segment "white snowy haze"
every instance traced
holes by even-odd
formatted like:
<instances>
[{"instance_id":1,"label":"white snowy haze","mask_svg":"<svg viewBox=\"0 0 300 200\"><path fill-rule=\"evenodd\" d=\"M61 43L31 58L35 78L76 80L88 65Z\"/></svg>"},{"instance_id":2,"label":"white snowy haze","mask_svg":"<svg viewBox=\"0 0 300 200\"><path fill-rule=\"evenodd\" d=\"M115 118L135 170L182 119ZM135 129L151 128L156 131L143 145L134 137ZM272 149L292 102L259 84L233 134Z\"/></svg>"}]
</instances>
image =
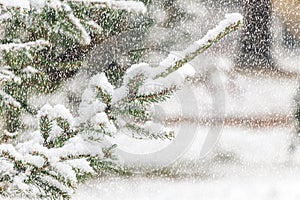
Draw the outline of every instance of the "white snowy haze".
<instances>
[{"instance_id":1,"label":"white snowy haze","mask_svg":"<svg viewBox=\"0 0 300 200\"><path fill-rule=\"evenodd\" d=\"M255 0L106 0L0 0L0 5L9 11L11 7L29 11L42 9L45 5L66 11L66 21L74 26L79 33L78 45L82 45L83 52L93 49L83 56L83 67L62 82L54 92L41 95L36 93L29 95L28 105L37 110L36 118L27 113L21 115L22 125L28 129L18 142L14 141L6 144L0 139L0 153L8 152L32 166L42 167L47 162L50 172L42 180L59 188L75 200L87 199L112 200L242 200L254 199L267 200L300 200L300 156L299 119L300 102L299 82L300 68L300 2L295 0L272 0L270 52L276 67L263 70L240 68L236 65L241 48L242 26L246 21L245 4ZM77 2L129 13L121 23L128 29L116 34L109 35L111 30L100 19L88 18L88 22L78 18L69 5ZM24 184L30 175L30 170L17 174L15 166L0 156L0 196L5 187L18 194L25 190L29 194L47 194L40 191L38 186ZM2 90L2 80L18 82L18 74L0 62L0 101L18 107L24 106ZM0 51L27 49L33 46L53 47L48 41L41 39L33 42L4 44L6 31L0 31ZM96 173L92 164L94 157L118 167L129 173L117 173L119 168L107 167L102 173ZM73 135L57 147L55 142L66 130L60 125L62 118ZM50 120L51 130L45 139L38 127L43 128L39 119ZM41 72L29 65L20 72L29 77ZM9 181L11 186L2 185L4 170L16 177ZM89 176L86 182L78 181L85 172ZM8 15L0 15L0 21L10 19ZM63 183L54 178L60 175L65 178ZM101 32L99 42L92 37ZM20 133L6 133L12 138ZM166 95L161 98L152 98L158 94ZM138 118L140 113L145 114L145 119ZM67 37L74 33L65 31ZM42 156L33 152L42 151ZM56 147L44 146L48 143ZM92 43L100 42L91 48ZM102 35L105 28L109 31Z\"/></svg>"}]
</instances>

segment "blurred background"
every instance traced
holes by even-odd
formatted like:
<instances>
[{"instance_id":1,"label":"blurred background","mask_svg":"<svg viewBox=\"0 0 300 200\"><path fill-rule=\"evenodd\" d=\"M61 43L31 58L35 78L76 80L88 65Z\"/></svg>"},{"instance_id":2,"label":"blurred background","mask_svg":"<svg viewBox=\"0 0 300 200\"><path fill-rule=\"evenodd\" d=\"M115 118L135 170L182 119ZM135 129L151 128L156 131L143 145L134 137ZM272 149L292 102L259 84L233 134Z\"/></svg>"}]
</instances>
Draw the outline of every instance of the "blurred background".
<instances>
[{"instance_id":1,"label":"blurred background","mask_svg":"<svg viewBox=\"0 0 300 200\"><path fill-rule=\"evenodd\" d=\"M300 180L300 153L297 149L298 144L297 97L298 80L300 69L300 0L294 0L162 0L144 1L148 3L149 15L153 20L154 25L147 31L146 41L138 49L145 50L140 60L156 65L167 55L171 52L181 50L205 35L208 30L213 28L222 19L226 13L239 12L244 16L244 25L243 30L233 33L196 58L191 64L197 69L197 76L184 87L193 89L196 98L191 100L185 96L184 89L180 91L169 101L158 106L160 120L164 120L167 125L176 127L183 123L199 125L198 137L185 155L173 165L157 172L150 172L147 177L138 175L132 178L126 179L111 177L103 178L82 187L74 197L79 199L96 188L95 200L98 194L108 199L115 199L104 189L108 186L116 189L116 196L125 199L260 199L299 199L300 193L297 187ZM211 154L204 159L199 159L199 147L203 141L203 134L207 134L209 128L214 125L215 120L221 115L214 110L212 95L214 91L208 85L216 73L222 84L225 98L222 134L218 144ZM139 145L131 145L130 149L134 152L143 150L147 152L164 145L163 142L145 143L139 141ZM184 104L191 104L191 108L183 111L177 99L183 99ZM124 61L124 57L116 57L116 63ZM200 109L195 113L194 106Z\"/></svg>"}]
</instances>

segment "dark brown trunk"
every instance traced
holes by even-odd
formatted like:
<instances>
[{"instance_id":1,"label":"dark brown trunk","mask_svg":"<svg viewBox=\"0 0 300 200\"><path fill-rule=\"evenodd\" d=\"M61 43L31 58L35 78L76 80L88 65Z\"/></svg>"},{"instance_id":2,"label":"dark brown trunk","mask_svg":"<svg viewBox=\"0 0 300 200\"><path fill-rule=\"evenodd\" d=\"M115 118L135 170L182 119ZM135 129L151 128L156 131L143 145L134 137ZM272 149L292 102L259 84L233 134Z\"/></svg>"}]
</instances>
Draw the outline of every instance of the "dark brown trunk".
<instances>
[{"instance_id":1,"label":"dark brown trunk","mask_svg":"<svg viewBox=\"0 0 300 200\"><path fill-rule=\"evenodd\" d=\"M274 62L272 58L271 51L272 38L270 29L271 25L271 0L247 0L245 4L244 15L244 27L242 33L240 51L238 55L237 62L237 67L241 68L245 68L266 69L274 67Z\"/></svg>"}]
</instances>

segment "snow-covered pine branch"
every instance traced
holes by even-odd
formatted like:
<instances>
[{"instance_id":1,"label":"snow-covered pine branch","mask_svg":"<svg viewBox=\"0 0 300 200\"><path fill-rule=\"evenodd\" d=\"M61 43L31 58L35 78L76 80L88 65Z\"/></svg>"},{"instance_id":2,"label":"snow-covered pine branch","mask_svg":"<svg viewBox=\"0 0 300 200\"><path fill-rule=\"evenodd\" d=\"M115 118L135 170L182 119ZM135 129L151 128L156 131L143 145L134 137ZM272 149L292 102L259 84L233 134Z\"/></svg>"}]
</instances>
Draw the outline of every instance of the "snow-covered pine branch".
<instances>
[{"instance_id":1,"label":"snow-covered pine branch","mask_svg":"<svg viewBox=\"0 0 300 200\"><path fill-rule=\"evenodd\" d=\"M136 138L169 138L173 137L173 132L166 128L160 132L155 132L160 124L152 121L149 107L154 103L164 101L172 95L183 84L187 77L194 75L194 70L188 62L230 32L238 29L242 19L239 14L231 14L214 29L207 34L204 38L180 53L172 53L155 68L145 63L134 65L127 70L124 76L123 85L119 88L115 88L103 73L93 76L90 80L82 95L81 102L78 108L77 115L73 115L64 105L51 105L47 104L40 109L38 115L32 116L39 119L39 126L34 130L19 130L19 134L13 135L6 140L0 140L0 194L9 197L50 198L69 198L76 187L77 183L93 175L97 175L109 170L123 172L115 165L113 153L114 145L110 146L104 143L103 139L108 136L112 136L119 132L126 131L132 134ZM148 88L152 83L160 85L160 87Z\"/></svg>"},{"instance_id":2,"label":"snow-covered pine branch","mask_svg":"<svg viewBox=\"0 0 300 200\"><path fill-rule=\"evenodd\" d=\"M30 1L28 0L21 0L23 1L17 0L0 0L0 5L2 5L4 7L12 7L24 9L30 9Z\"/></svg>"},{"instance_id":3,"label":"snow-covered pine branch","mask_svg":"<svg viewBox=\"0 0 300 200\"><path fill-rule=\"evenodd\" d=\"M18 120L15 120L16 115L12 114L20 113L22 109L26 109L24 105L25 105L21 98L16 95L17 90L12 90L10 86L14 85L19 88L22 82L38 73L38 70L31 66L26 64L26 61L30 62L33 58L35 53L42 50L49 46L49 42L41 39L32 42L18 43L13 42L4 44L0 44L0 105L0 109L3 116L5 114L4 121L13 124L4 128L12 133L13 127L19 124ZM24 60L24 63L18 63L18 60ZM21 88L21 95L24 96L24 92Z\"/></svg>"},{"instance_id":4,"label":"snow-covered pine branch","mask_svg":"<svg viewBox=\"0 0 300 200\"><path fill-rule=\"evenodd\" d=\"M48 93L54 91L59 85L61 81L73 76L77 71L85 65L84 57L93 46L104 41L109 37L129 27L123 27L128 17L130 11L133 18L140 15L134 12L144 12L145 8L144 4L140 2L130 1L116 1L112 0L94 1L33 0L0 0L0 26L3 30L0 37L0 49L1 53L0 70L0 84L4 106L0 108L5 117L5 128L11 132L15 132L21 125L18 118L24 111L33 114L37 111L28 106L27 100L31 93ZM9 105L17 105L22 105L17 109Z\"/></svg>"},{"instance_id":5,"label":"snow-covered pine branch","mask_svg":"<svg viewBox=\"0 0 300 200\"><path fill-rule=\"evenodd\" d=\"M127 86L135 77L144 76L144 85L148 81L152 83L155 81L158 84L164 85L168 87L179 85L184 81L186 77L194 74L194 70L192 66L187 64L197 56L202 53L207 49L224 37L234 31L238 30L242 25L242 21L243 17L238 13L233 13L231 14L226 14L225 19L218 24L215 28L207 32L207 34L201 39L195 42L183 51L171 52L165 60L161 61L158 67L153 67L146 63L137 64L128 69L124 77L124 86L118 89L117 89L116 93L121 95L116 95L114 99L115 102L119 101L120 98L124 98L127 94L125 91ZM180 81L177 83L173 81L179 80ZM173 77L177 76L178 78Z\"/></svg>"},{"instance_id":6,"label":"snow-covered pine branch","mask_svg":"<svg viewBox=\"0 0 300 200\"><path fill-rule=\"evenodd\" d=\"M78 2L94 4L98 5L107 6L116 9L126 10L130 12L135 12L146 13L147 9L143 2L130 0L126 1L128 0L67 0L70 2Z\"/></svg>"},{"instance_id":7,"label":"snow-covered pine branch","mask_svg":"<svg viewBox=\"0 0 300 200\"><path fill-rule=\"evenodd\" d=\"M193 76L195 71L192 66L187 64L198 55L225 36L233 31L239 29L242 23L242 16L236 13L225 15L225 20L221 21L215 28L211 30L201 39L197 41L182 52L172 53L164 60L160 64L158 67L153 67L146 63L143 63L134 65L127 70L123 78L123 86L115 89L110 84L104 74L97 75L92 78L88 87L84 92L82 98L82 102L79 107L80 121L86 123L86 120L90 120L100 112L105 122L119 131L128 131L133 137L140 138L146 137L151 138L155 138L170 139L173 134L173 132L167 128L159 133L153 128L162 124L152 122L151 114L149 112L149 107L155 103L164 101L170 97L176 90L180 88L188 76ZM152 85L157 85L160 87L148 87ZM110 135L109 130L106 134ZM102 99L102 103L98 102Z\"/></svg>"},{"instance_id":8,"label":"snow-covered pine branch","mask_svg":"<svg viewBox=\"0 0 300 200\"><path fill-rule=\"evenodd\" d=\"M101 0L71 0L67 1L57 0L51 0L47 1L41 0L0 0L0 6L7 8L15 8L17 13L18 12L26 12L26 10L31 10L36 13L42 14L54 8L57 12L55 14L66 19L63 24L66 26L61 30L64 34L68 34L76 39L83 45L89 45L91 41L91 34L89 30L97 29L97 31L101 30L101 26L94 21L91 16L85 16L85 14L79 17L74 14L74 5L78 4L86 9L89 7L107 7L113 9L125 10L129 12L145 13L147 10L145 6L142 2L133 1ZM2 14L3 19L12 18L11 14ZM74 30L78 30L76 34L74 34ZM51 31L60 31L55 29ZM19 8L23 9L20 11ZM69 26L73 26L72 28Z\"/></svg>"},{"instance_id":9,"label":"snow-covered pine branch","mask_svg":"<svg viewBox=\"0 0 300 200\"><path fill-rule=\"evenodd\" d=\"M163 101L172 95L176 90L180 88L188 76L193 76L195 72L194 68L189 63L190 61L224 37L233 31L238 30L242 24L242 17L239 13L226 14L224 21L223 19L215 28L211 30L201 39L195 42L185 50L180 52L171 52L168 57L161 62L158 67L153 67L146 63L137 64L130 67L124 75L123 86L115 90L112 100L113 113L115 109L115 114L123 117L121 119L117 117L119 121L118 126L129 129L133 132L138 132L143 133L143 125L149 125L151 118L145 107L150 104ZM139 108L139 111L131 113L123 108ZM150 85L156 85L160 87L146 87ZM146 133L151 136L156 133ZM167 133L163 131L163 134L170 135ZM154 126L157 124L151 124Z\"/></svg>"},{"instance_id":10,"label":"snow-covered pine branch","mask_svg":"<svg viewBox=\"0 0 300 200\"><path fill-rule=\"evenodd\" d=\"M32 42L18 43L14 43L0 44L0 51L11 51L26 50L31 50L33 48L37 49L39 48L43 48L50 45L50 43L49 42L42 39L40 39Z\"/></svg>"},{"instance_id":11,"label":"snow-covered pine branch","mask_svg":"<svg viewBox=\"0 0 300 200\"><path fill-rule=\"evenodd\" d=\"M68 2L70 2L92 4L108 7L115 9L117 9L126 10L130 12L139 12L144 13L148 10L142 2L135 1L129 0L131 1L121 0L68 0ZM0 5L4 6L5 7L12 7L30 10L31 9L42 9L46 4L50 2L53 5L57 5L61 4L61 0L51 0L47 2L44 0L0 0Z\"/></svg>"},{"instance_id":12,"label":"snow-covered pine branch","mask_svg":"<svg viewBox=\"0 0 300 200\"><path fill-rule=\"evenodd\" d=\"M94 125L90 126L85 126L83 130L81 125L76 127L75 120L70 112L62 105L52 106L48 104L39 110L40 126L39 130L27 134L24 141L19 140L17 144L6 143L0 144L0 180L0 194L11 197L15 196L19 197L36 198L70 198L78 182L96 173L102 173L109 169L116 171L119 170L114 163L114 158L111 153L115 146L105 146L102 141L104 134L104 129L111 131L108 125L109 121L105 118L105 114L98 113L89 120Z\"/></svg>"},{"instance_id":13,"label":"snow-covered pine branch","mask_svg":"<svg viewBox=\"0 0 300 200\"><path fill-rule=\"evenodd\" d=\"M242 25L243 16L238 13L225 14L225 19L220 22L214 29L208 31L206 35L202 38L195 42L184 50L177 52L171 52L167 58L161 62L158 69L155 73L155 79L162 77L165 77L174 71L182 67L187 63L194 59L197 56L202 53L220 40L227 35L234 31L238 30Z\"/></svg>"}]
</instances>

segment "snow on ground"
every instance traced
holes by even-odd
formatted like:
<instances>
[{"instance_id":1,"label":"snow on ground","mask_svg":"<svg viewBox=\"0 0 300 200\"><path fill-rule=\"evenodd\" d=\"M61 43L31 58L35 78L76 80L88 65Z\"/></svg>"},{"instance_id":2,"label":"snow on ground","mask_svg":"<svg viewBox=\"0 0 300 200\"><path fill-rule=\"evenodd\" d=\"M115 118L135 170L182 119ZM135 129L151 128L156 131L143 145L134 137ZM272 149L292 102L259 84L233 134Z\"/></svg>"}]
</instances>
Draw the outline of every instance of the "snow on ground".
<instances>
[{"instance_id":1,"label":"snow on ground","mask_svg":"<svg viewBox=\"0 0 300 200\"><path fill-rule=\"evenodd\" d=\"M128 199L151 200L149 199L162 200L175 199L183 200L204 199L211 200L230 199L234 200L247 199L265 200L274 199L284 199L295 200L300 198L300 192L298 188L299 180L298 182L299 173L297 177L285 170L287 180L281 179L277 177L260 177L254 179L245 177L233 178L226 178L207 180L197 180L197 179L188 181L186 180L167 180L158 178L154 179L136 178L127 179L113 178L108 178L99 182L98 184L90 187L85 187L83 192L79 195L75 196L74 199L82 199L88 197L91 199L105 199L109 200L116 199L128 200Z\"/></svg>"},{"instance_id":2,"label":"snow on ground","mask_svg":"<svg viewBox=\"0 0 300 200\"><path fill-rule=\"evenodd\" d=\"M292 50L278 48L277 52L275 54L278 58L278 63L281 67L282 68L289 71L299 72L300 71L299 66L300 58L299 54L300 52L300 48ZM287 54L288 51L288 56Z\"/></svg>"},{"instance_id":3,"label":"snow on ground","mask_svg":"<svg viewBox=\"0 0 300 200\"><path fill-rule=\"evenodd\" d=\"M287 199L291 200L300 198L300 191L298 188L300 181L300 152L290 155L287 150L291 137L291 128L252 130L254 129L230 128L224 128L218 146L212 155L204 160L197 159L198 141L196 140L186 155L170 167L168 177L158 175L148 175L140 174L130 177L118 177L116 176L104 177L94 180L80 186L78 191L73 196L74 199L82 199L87 198L92 199L119 200L136 199L140 200L155 199L161 200L168 199L180 200L185 199L191 200L196 199L238 199L260 199L264 200L269 199Z\"/></svg>"}]
</instances>

